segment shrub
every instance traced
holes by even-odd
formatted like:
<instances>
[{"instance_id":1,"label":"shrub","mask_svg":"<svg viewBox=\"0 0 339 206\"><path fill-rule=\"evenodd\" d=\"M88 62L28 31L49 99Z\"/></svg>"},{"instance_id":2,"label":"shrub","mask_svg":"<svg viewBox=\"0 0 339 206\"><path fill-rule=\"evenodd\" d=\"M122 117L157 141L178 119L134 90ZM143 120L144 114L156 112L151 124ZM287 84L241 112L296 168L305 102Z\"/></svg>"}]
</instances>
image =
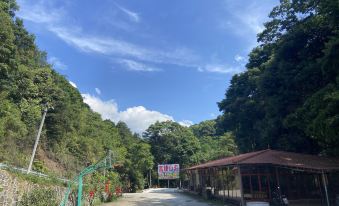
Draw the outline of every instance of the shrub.
<instances>
[{"instance_id":1,"label":"shrub","mask_svg":"<svg viewBox=\"0 0 339 206\"><path fill-rule=\"evenodd\" d=\"M38 189L34 189L28 193L24 194L21 200L20 202L19 200L18 206L33 206L31 205L38 206L56 206L58 205L58 201L56 193L54 190L46 188L36 188Z\"/></svg>"}]
</instances>

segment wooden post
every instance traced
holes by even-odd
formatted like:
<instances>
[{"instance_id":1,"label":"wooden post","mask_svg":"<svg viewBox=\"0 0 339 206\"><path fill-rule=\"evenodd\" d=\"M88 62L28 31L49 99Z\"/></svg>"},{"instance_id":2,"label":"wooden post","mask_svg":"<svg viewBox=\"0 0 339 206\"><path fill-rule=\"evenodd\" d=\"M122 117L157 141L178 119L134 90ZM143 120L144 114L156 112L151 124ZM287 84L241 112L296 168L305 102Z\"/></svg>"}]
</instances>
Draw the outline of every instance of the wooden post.
<instances>
[{"instance_id":1,"label":"wooden post","mask_svg":"<svg viewBox=\"0 0 339 206\"><path fill-rule=\"evenodd\" d=\"M243 188L242 179L240 166L238 164L237 168L238 166L238 174L240 183L240 187L241 199L241 206L244 206L245 205L244 198Z\"/></svg>"},{"instance_id":2,"label":"wooden post","mask_svg":"<svg viewBox=\"0 0 339 206\"><path fill-rule=\"evenodd\" d=\"M330 206L328 194L327 185L324 171L322 171L322 178L324 187L325 193L327 204L327 206Z\"/></svg>"},{"instance_id":3,"label":"wooden post","mask_svg":"<svg viewBox=\"0 0 339 206\"><path fill-rule=\"evenodd\" d=\"M213 182L213 194L215 197L216 193L216 186L217 188L216 183L216 176L217 178L216 174L215 170L216 172L216 168L212 168Z\"/></svg>"},{"instance_id":4,"label":"wooden post","mask_svg":"<svg viewBox=\"0 0 339 206\"><path fill-rule=\"evenodd\" d=\"M222 182L223 196L223 203L225 203L225 191L224 178L224 171L223 173L224 169L225 168L221 168L222 170Z\"/></svg>"},{"instance_id":5,"label":"wooden post","mask_svg":"<svg viewBox=\"0 0 339 206\"><path fill-rule=\"evenodd\" d=\"M280 189L279 175L277 169L277 167L275 167L275 172L277 184L277 185Z\"/></svg>"},{"instance_id":6,"label":"wooden post","mask_svg":"<svg viewBox=\"0 0 339 206\"><path fill-rule=\"evenodd\" d=\"M226 181L227 189L228 199L230 197L229 186L230 188L229 177L229 169L227 166L226 173Z\"/></svg>"}]
</instances>

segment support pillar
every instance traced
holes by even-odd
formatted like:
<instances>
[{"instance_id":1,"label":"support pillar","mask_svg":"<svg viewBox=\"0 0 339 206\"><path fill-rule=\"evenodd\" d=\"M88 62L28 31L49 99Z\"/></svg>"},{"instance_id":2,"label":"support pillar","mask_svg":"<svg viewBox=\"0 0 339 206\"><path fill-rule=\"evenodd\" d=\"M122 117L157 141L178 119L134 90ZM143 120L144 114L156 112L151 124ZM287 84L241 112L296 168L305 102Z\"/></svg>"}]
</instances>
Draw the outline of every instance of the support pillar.
<instances>
[{"instance_id":1,"label":"support pillar","mask_svg":"<svg viewBox=\"0 0 339 206\"><path fill-rule=\"evenodd\" d=\"M225 203L225 189L224 174L224 168L220 168L222 169L221 173L222 171L222 182L223 196L223 203Z\"/></svg>"},{"instance_id":2,"label":"support pillar","mask_svg":"<svg viewBox=\"0 0 339 206\"><path fill-rule=\"evenodd\" d=\"M241 206L244 206L245 204L244 198L243 187L242 181L241 170L240 166L238 164L237 168L238 166L238 173L240 185L240 189L241 201Z\"/></svg>"},{"instance_id":3,"label":"support pillar","mask_svg":"<svg viewBox=\"0 0 339 206\"><path fill-rule=\"evenodd\" d=\"M81 175L79 175L78 180L78 189L77 202L77 206L81 206L82 191L83 183L83 176Z\"/></svg>"},{"instance_id":4,"label":"support pillar","mask_svg":"<svg viewBox=\"0 0 339 206\"><path fill-rule=\"evenodd\" d=\"M275 172L277 185L280 189L280 183L278 171L276 166L275 168Z\"/></svg>"},{"instance_id":5,"label":"support pillar","mask_svg":"<svg viewBox=\"0 0 339 206\"><path fill-rule=\"evenodd\" d=\"M323 184L325 192L326 199L327 205L327 206L331 206L330 205L328 194L327 185L325 174L323 170L322 172L322 176Z\"/></svg>"}]
</instances>

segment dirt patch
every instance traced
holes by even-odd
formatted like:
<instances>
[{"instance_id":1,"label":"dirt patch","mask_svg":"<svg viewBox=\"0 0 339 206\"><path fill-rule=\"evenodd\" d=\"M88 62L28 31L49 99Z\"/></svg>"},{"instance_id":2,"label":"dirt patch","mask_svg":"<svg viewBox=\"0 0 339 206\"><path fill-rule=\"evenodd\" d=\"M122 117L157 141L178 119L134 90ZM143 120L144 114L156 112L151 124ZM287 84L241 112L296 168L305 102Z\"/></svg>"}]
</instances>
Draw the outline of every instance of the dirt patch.
<instances>
[{"instance_id":1,"label":"dirt patch","mask_svg":"<svg viewBox=\"0 0 339 206\"><path fill-rule=\"evenodd\" d=\"M48 152L44 151L42 148L38 148L37 151L37 156L36 154L37 159L43 162L45 167L49 168L47 169L58 175L59 175L63 176L61 175L65 174L66 171L64 167L63 166L48 155Z\"/></svg>"}]
</instances>

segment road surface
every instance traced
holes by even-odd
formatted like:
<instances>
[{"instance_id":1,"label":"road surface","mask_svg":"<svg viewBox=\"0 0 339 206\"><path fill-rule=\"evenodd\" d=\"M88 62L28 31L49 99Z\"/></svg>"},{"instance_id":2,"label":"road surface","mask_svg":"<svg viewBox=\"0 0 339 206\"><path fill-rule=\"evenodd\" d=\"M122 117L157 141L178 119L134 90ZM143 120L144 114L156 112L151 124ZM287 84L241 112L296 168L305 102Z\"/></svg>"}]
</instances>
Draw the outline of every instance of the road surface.
<instances>
[{"instance_id":1,"label":"road surface","mask_svg":"<svg viewBox=\"0 0 339 206\"><path fill-rule=\"evenodd\" d=\"M217 205L212 203L206 202L197 197L198 198L192 198L195 197L183 193L176 189L170 188L171 189L163 188L156 189L148 189L141 193L125 193L122 198L117 201L111 203L107 203L102 206L212 206Z\"/></svg>"}]
</instances>

